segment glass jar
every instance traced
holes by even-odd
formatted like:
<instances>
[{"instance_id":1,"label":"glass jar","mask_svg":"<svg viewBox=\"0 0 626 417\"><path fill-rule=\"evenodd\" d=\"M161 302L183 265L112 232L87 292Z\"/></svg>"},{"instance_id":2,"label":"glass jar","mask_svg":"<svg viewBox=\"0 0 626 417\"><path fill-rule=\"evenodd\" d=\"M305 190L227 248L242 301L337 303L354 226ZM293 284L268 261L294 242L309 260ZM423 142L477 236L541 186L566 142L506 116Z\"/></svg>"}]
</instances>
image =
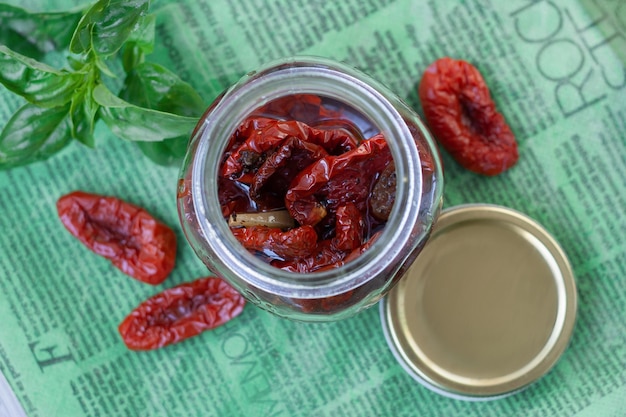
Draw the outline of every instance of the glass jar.
<instances>
[{"instance_id":1,"label":"glass jar","mask_svg":"<svg viewBox=\"0 0 626 417\"><path fill-rule=\"evenodd\" d=\"M201 119L192 136L179 178L177 194L179 216L186 237L197 255L213 273L229 282L251 302L264 309L280 316L301 321L328 321L346 318L374 304L389 291L418 255L425 243L441 208L443 181L440 159L434 140L417 114L384 86L359 71L340 63L316 57L295 57L270 64L248 74L215 100ZM261 109L274 108L272 117L282 119L292 117L271 104L303 96L317 97L349 118L350 124L366 139L377 133L383 133L395 165L396 184L395 199L385 226L377 237L367 244L368 248L349 262L341 262L335 267L307 273L292 272L272 266L243 247L234 236L223 214L218 195L218 181L225 152L233 134L246 118ZM307 123L315 124L316 113L306 114L306 106L301 106L300 113Z\"/></svg>"}]
</instances>

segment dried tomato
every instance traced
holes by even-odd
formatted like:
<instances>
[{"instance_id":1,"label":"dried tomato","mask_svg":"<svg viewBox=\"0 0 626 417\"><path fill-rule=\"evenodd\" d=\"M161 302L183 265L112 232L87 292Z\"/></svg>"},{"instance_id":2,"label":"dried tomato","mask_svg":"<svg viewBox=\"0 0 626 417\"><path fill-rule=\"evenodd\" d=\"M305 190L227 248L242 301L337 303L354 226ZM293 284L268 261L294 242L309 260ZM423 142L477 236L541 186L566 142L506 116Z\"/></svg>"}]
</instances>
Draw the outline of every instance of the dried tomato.
<instances>
[{"instance_id":1,"label":"dried tomato","mask_svg":"<svg viewBox=\"0 0 626 417\"><path fill-rule=\"evenodd\" d=\"M335 236L332 242L335 248L344 251L350 251L362 245L365 225L362 214L354 203L348 202L347 204L338 208L336 212L335 231Z\"/></svg>"},{"instance_id":2,"label":"dried tomato","mask_svg":"<svg viewBox=\"0 0 626 417\"><path fill-rule=\"evenodd\" d=\"M304 299L292 298L290 302L297 305L303 312L310 313L319 313L321 312L326 313L338 310L343 306L350 302L354 302L353 298L354 296L354 290L350 290L346 292L333 296L320 299Z\"/></svg>"},{"instance_id":3,"label":"dried tomato","mask_svg":"<svg viewBox=\"0 0 626 417\"><path fill-rule=\"evenodd\" d=\"M301 224L315 225L325 217L329 209L335 210L340 206L350 202L354 203L361 212L366 210L367 200L370 194L373 182L392 160L391 153L382 134L379 134L363 142L355 149L336 156L332 155L321 159L302 170L293 181L285 196L285 204L291 215Z\"/></svg>"},{"instance_id":4,"label":"dried tomato","mask_svg":"<svg viewBox=\"0 0 626 417\"><path fill-rule=\"evenodd\" d=\"M257 205L251 199L247 190L240 186L239 182L223 177L218 177L218 187L220 191L218 196L220 205L222 209L222 214L226 217L230 216L232 213L243 212L247 212Z\"/></svg>"},{"instance_id":5,"label":"dried tomato","mask_svg":"<svg viewBox=\"0 0 626 417\"><path fill-rule=\"evenodd\" d=\"M370 237L367 242L351 251L343 260L344 262L348 262L354 259L362 254L366 250L370 248L376 241L380 236L383 232L380 230L374 233Z\"/></svg>"},{"instance_id":6,"label":"dried tomato","mask_svg":"<svg viewBox=\"0 0 626 417\"><path fill-rule=\"evenodd\" d=\"M285 193L294 177L303 169L311 163L328 155L324 148L318 145L304 141L294 137L290 137L283 142L274 152L265 159L254 174L249 193L253 198L258 199L262 197L262 188L268 188L265 192L270 192L276 194L281 198Z\"/></svg>"},{"instance_id":7,"label":"dried tomato","mask_svg":"<svg viewBox=\"0 0 626 417\"><path fill-rule=\"evenodd\" d=\"M155 285L164 281L175 265L176 251L176 236L172 229L158 221L145 210L115 197L105 196L79 191L75 191L61 197L57 202L57 210L61 221L69 232L95 253L108 259L123 272L140 281Z\"/></svg>"},{"instance_id":8,"label":"dried tomato","mask_svg":"<svg viewBox=\"0 0 626 417\"><path fill-rule=\"evenodd\" d=\"M340 110L328 108L320 97L316 95L306 94L298 94L282 97L274 100L263 106L253 113L255 116L268 117L279 119L300 121L309 125L313 125L321 120L330 119L336 119L341 117Z\"/></svg>"},{"instance_id":9,"label":"dried tomato","mask_svg":"<svg viewBox=\"0 0 626 417\"><path fill-rule=\"evenodd\" d=\"M242 123L232 136L222 161L218 192L223 214L259 213L286 210L294 221L283 229L269 225L238 225L230 229L243 246L275 267L301 273L306 273L340 266L345 257L359 253L370 237L385 224L386 219L375 218L369 206L376 180L390 164L395 174L391 152L383 135L373 127L365 128L373 136L366 140L357 125L368 126L365 122L357 117L354 109L338 107L335 102L308 95L299 95L273 102L260 109ZM315 127L306 124L302 120L314 122ZM395 195L395 183L392 190L384 190ZM294 117L285 121L282 117Z\"/></svg>"},{"instance_id":10,"label":"dried tomato","mask_svg":"<svg viewBox=\"0 0 626 417\"><path fill-rule=\"evenodd\" d=\"M152 350L181 341L223 324L237 316L243 311L245 300L236 290L223 280L215 277L207 277L173 287L151 297L142 303L127 316L118 327L118 331L127 347L132 350Z\"/></svg>"},{"instance_id":11,"label":"dried tomato","mask_svg":"<svg viewBox=\"0 0 626 417\"><path fill-rule=\"evenodd\" d=\"M316 245L309 248L310 252L307 256L300 257L292 260L273 260L270 262L272 266L288 271L300 273L308 273L331 268L338 267L346 256L346 252L339 250L333 246L331 238L319 241Z\"/></svg>"},{"instance_id":12,"label":"dried tomato","mask_svg":"<svg viewBox=\"0 0 626 417\"><path fill-rule=\"evenodd\" d=\"M247 182L242 175L258 168L258 162L265 152L276 147L289 136L299 136L298 125L278 125L276 120L262 117L246 119L233 135L231 139L233 150L227 154L227 157L222 166L221 174L225 177L236 178L243 182Z\"/></svg>"},{"instance_id":13,"label":"dried tomato","mask_svg":"<svg viewBox=\"0 0 626 417\"><path fill-rule=\"evenodd\" d=\"M329 130L336 129L341 129L354 137L361 137L361 131L357 125L352 119L363 117L360 115L356 115L354 111L349 111L337 102L327 99L323 99L319 96L310 94L296 94L282 97L272 101L256 110L252 114L253 118L271 118L279 120L291 120L301 122L313 128Z\"/></svg>"},{"instance_id":14,"label":"dried tomato","mask_svg":"<svg viewBox=\"0 0 626 417\"><path fill-rule=\"evenodd\" d=\"M255 226L231 228L233 234L245 248L257 251L270 251L273 255L283 259L295 259L309 254L316 244L318 236L313 227L307 225L295 228L283 232L281 229L262 226Z\"/></svg>"},{"instance_id":15,"label":"dried tomato","mask_svg":"<svg viewBox=\"0 0 626 417\"><path fill-rule=\"evenodd\" d=\"M272 151L281 146L284 141L290 138L294 138L323 147L329 153L333 154L340 153L356 148L359 140L344 129L315 129L304 123L293 120L285 121L266 118L248 118L236 132L232 141L237 143L240 138L246 138L244 143L235 150L229 154L222 167L222 175L228 177L235 178L243 182L250 182L252 177L245 174L255 171L263 162L267 152Z\"/></svg>"},{"instance_id":16,"label":"dried tomato","mask_svg":"<svg viewBox=\"0 0 626 417\"><path fill-rule=\"evenodd\" d=\"M512 167L518 159L518 151L515 137L502 114L497 111L487 86L480 72L471 63L446 57L437 60L427 68L420 82L418 91L426 120L435 137L457 162L467 169L485 175L496 175Z\"/></svg>"},{"instance_id":17,"label":"dried tomato","mask_svg":"<svg viewBox=\"0 0 626 417\"><path fill-rule=\"evenodd\" d=\"M316 245L310 246L308 255L290 260L272 260L271 264L275 267L293 272L306 273L335 268L350 260L354 259L365 251L379 236L380 232L374 233L370 239L363 243L364 239L365 227L362 215L353 203L349 203L339 208L336 215L335 237L318 241Z\"/></svg>"}]
</instances>

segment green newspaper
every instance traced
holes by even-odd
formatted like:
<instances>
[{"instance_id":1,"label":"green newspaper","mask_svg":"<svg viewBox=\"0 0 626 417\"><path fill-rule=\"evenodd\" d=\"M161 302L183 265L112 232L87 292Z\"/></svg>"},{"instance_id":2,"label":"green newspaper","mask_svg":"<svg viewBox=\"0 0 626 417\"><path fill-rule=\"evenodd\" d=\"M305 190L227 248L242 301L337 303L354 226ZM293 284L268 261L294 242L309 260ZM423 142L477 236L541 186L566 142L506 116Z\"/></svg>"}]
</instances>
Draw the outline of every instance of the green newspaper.
<instances>
[{"instance_id":1,"label":"green newspaper","mask_svg":"<svg viewBox=\"0 0 626 417\"><path fill-rule=\"evenodd\" d=\"M544 225L563 247L573 266L579 293L578 319L571 343L555 367L544 377L516 395L489 402L468 402L443 397L418 384L397 363L387 345L376 306L342 322L307 324L280 319L249 304L238 318L217 329L153 352L129 352L118 335L117 326L138 303L163 289L208 275L206 267L195 257L178 224L175 199L178 168L158 166L147 159L134 144L113 136L103 123L97 124L95 150L75 142L47 161L0 172L0 417L167 417L252 416L292 417L435 416L614 417L626 415L626 3L622 0L354 0L332 1L276 0L160 0L150 6L156 14L156 47L151 59L172 70L200 91L207 104L245 73L270 60L296 54L322 55L352 64L383 82L421 113L416 87L427 65L443 55L468 60L479 68L519 142L520 162L505 174L491 178L466 172L445 153L445 207L477 202L503 205L524 212ZM176 269L164 283L155 287L130 279L102 258L91 253L66 231L55 213L57 198L73 190L113 195L143 207L176 230L179 245ZM13 0L9 3L38 11L63 10L81 3L70 0ZM0 126L21 105L22 101L3 88L0 92Z\"/></svg>"}]
</instances>

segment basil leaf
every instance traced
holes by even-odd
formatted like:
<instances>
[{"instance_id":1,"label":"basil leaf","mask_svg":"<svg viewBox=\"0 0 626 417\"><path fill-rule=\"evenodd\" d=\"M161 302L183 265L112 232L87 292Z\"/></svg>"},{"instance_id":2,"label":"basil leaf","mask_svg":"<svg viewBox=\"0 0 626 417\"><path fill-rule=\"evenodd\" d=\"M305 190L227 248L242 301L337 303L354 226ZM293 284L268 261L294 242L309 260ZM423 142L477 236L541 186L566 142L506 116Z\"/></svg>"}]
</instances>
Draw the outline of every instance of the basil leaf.
<instances>
[{"instance_id":1,"label":"basil leaf","mask_svg":"<svg viewBox=\"0 0 626 417\"><path fill-rule=\"evenodd\" d=\"M45 53L55 50L65 49L69 46L74 29L77 25L83 13L82 8L64 12L36 13L30 12L22 8L0 3L0 42L13 50L36 59L41 59Z\"/></svg>"},{"instance_id":2,"label":"basil leaf","mask_svg":"<svg viewBox=\"0 0 626 417\"><path fill-rule=\"evenodd\" d=\"M194 118L198 120L206 107L201 97L190 85L183 81L176 75L160 65L145 62L139 65L129 73L125 81L125 85L120 93L120 97L133 104L152 109ZM137 145L144 154L154 162L161 165L172 165L179 164L185 155L189 137L187 134L174 138L166 139L161 142L137 142Z\"/></svg>"},{"instance_id":3,"label":"basil leaf","mask_svg":"<svg viewBox=\"0 0 626 417\"><path fill-rule=\"evenodd\" d=\"M81 19L75 31L70 44L70 51L77 54L83 54L92 51L101 56L108 56L117 52L138 27L138 22L148 11L150 0L100 0L91 6Z\"/></svg>"},{"instance_id":4,"label":"basil leaf","mask_svg":"<svg viewBox=\"0 0 626 417\"><path fill-rule=\"evenodd\" d=\"M110 68L109 67L105 61L98 56L96 56L91 62L95 63L96 67L104 74L112 78L116 78L116 75L114 71Z\"/></svg>"},{"instance_id":5,"label":"basil leaf","mask_svg":"<svg viewBox=\"0 0 626 417\"><path fill-rule=\"evenodd\" d=\"M144 61L145 55L144 53L138 45L132 42L127 42L122 51L122 65L125 72L127 73L131 72L134 68Z\"/></svg>"},{"instance_id":6,"label":"basil leaf","mask_svg":"<svg viewBox=\"0 0 626 417\"><path fill-rule=\"evenodd\" d=\"M135 142L143 154L156 164L164 166L170 166L179 165L185 157L189 140L189 136L182 136L175 138L167 139L157 142Z\"/></svg>"},{"instance_id":7,"label":"basil leaf","mask_svg":"<svg viewBox=\"0 0 626 417\"><path fill-rule=\"evenodd\" d=\"M145 55L152 53L154 48L155 36L155 28L156 16L152 14L150 15L142 16L138 25L138 29L131 33L124 47L122 56L123 68L127 73L132 71L137 66L144 61Z\"/></svg>"},{"instance_id":8,"label":"basil leaf","mask_svg":"<svg viewBox=\"0 0 626 417\"><path fill-rule=\"evenodd\" d=\"M43 108L27 103L15 112L0 134L0 169L5 169L30 163L48 158L62 149L71 141L69 117L68 118L69 104L63 106L48 108Z\"/></svg>"},{"instance_id":9,"label":"basil leaf","mask_svg":"<svg viewBox=\"0 0 626 417\"><path fill-rule=\"evenodd\" d=\"M127 102L114 95L105 85L99 84L94 88L93 95L95 102L101 106L99 114L114 134L121 138L132 141L159 141L189 134L198 122L198 118L192 117L187 117L137 106Z\"/></svg>"},{"instance_id":10,"label":"basil leaf","mask_svg":"<svg viewBox=\"0 0 626 417\"><path fill-rule=\"evenodd\" d=\"M152 14L141 16L138 22L136 29L129 34L127 41L136 44L145 54L149 54L153 52L155 40L156 16Z\"/></svg>"},{"instance_id":11,"label":"basil leaf","mask_svg":"<svg viewBox=\"0 0 626 417\"><path fill-rule=\"evenodd\" d=\"M0 45L0 82L11 91L22 96L28 101L39 106L48 107L54 107L62 105L70 101L76 88L83 80L84 74L56 69L10 50L6 46Z\"/></svg>"},{"instance_id":12,"label":"basil leaf","mask_svg":"<svg viewBox=\"0 0 626 417\"><path fill-rule=\"evenodd\" d=\"M81 86L76 92L72 99L70 108L71 132L71 136L87 146L92 148L95 147L95 140L93 135L97 112L100 106L93 100L92 95L94 87L94 82L90 80Z\"/></svg>"},{"instance_id":13,"label":"basil leaf","mask_svg":"<svg viewBox=\"0 0 626 417\"><path fill-rule=\"evenodd\" d=\"M155 63L143 62L127 75L124 87L120 93L120 98L139 106L184 116L199 118L206 108L204 101L198 93L187 83L180 79L177 75L165 68Z\"/></svg>"}]
</instances>

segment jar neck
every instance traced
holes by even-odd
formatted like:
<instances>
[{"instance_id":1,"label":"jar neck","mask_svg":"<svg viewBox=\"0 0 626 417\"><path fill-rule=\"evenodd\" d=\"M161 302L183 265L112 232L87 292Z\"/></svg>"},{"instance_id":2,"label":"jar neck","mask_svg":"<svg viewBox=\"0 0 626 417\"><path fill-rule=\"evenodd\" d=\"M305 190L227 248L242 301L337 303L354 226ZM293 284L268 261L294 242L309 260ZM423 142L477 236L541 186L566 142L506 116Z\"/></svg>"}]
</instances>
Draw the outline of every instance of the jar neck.
<instances>
[{"instance_id":1,"label":"jar neck","mask_svg":"<svg viewBox=\"0 0 626 417\"><path fill-rule=\"evenodd\" d=\"M196 138L198 150L193 160L192 191L199 226L216 256L214 267L223 274L235 274L251 284L268 292L286 296L307 298L331 296L347 291L383 274L392 274L404 260L398 258L407 255L406 246L418 244L413 232L417 226L422 184L420 157L413 136L396 107L395 99L384 87L354 69L319 58L294 58L288 61L272 64L257 72L249 75L230 89L215 107ZM250 253L235 239L222 215L217 188L218 170L226 147L233 132L255 110L273 100L297 94L311 94L335 100L359 110L385 137L394 159L397 182L394 206L384 229L371 247L355 259L339 267L323 271L304 274L294 273L273 267Z\"/></svg>"}]
</instances>

